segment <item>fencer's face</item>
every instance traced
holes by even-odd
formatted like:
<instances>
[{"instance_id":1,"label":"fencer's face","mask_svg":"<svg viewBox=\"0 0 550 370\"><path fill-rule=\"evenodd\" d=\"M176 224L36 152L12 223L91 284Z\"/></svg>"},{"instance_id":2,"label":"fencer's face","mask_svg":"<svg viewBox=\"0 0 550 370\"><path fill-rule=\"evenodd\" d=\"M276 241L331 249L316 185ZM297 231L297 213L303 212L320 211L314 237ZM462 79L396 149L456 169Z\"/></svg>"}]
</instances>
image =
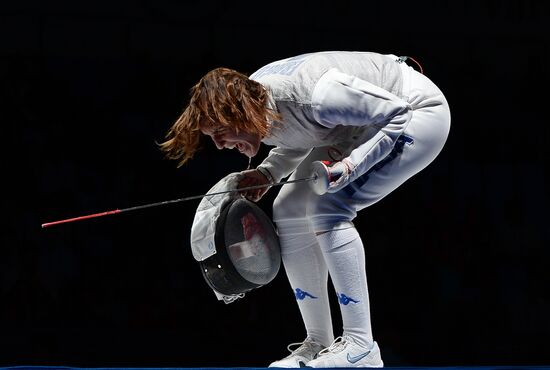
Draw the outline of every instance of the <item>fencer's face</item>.
<instances>
[{"instance_id":1,"label":"fencer's face","mask_svg":"<svg viewBox=\"0 0 550 370\"><path fill-rule=\"evenodd\" d=\"M211 126L201 127L201 132L205 135L210 136L218 149L225 149L223 148L231 149L236 148L241 153L249 157L253 157L258 153L261 142L261 136L258 134L249 133L241 131L237 133L236 130L229 127L221 126L217 127Z\"/></svg>"}]
</instances>

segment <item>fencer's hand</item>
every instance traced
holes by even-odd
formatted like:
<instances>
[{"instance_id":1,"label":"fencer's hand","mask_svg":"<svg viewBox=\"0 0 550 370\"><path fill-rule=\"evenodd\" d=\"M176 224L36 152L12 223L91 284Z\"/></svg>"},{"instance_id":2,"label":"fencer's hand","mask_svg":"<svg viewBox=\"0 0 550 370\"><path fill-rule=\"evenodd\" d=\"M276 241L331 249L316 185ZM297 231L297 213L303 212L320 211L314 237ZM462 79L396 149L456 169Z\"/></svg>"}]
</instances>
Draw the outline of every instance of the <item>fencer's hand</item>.
<instances>
[{"instance_id":1,"label":"fencer's hand","mask_svg":"<svg viewBox=\"0 0 550 370\"><path fill-rule=\"evenodd\" d=\"M341 161L335 162L328 167L331 178L328 187L327 192L334 193L338 191L349 184L351 174L355 167L350 161L345 158Z\"/></svg>"},{"instance_id":2,"label":"fencer's hand","mask_svg":"<svg viewBox=\"0 0 550 370\"><path fill-rule=\"evenodd\" d=\"M270 183L266 176L256 169L239 172L243 175L243 179L238 183L238 188L262 185L266 185ZM249 190L241 192L241 195L254 202L259 201L269 188L267 186L262 188Z\"/></svg>"},{"instance_id":3,"label":"fencer's hand","mask_svg":"<svg viewBox=\"0 0 550 370\"><path fill-rule=\"evenodd\" d=\"M315 193L321 195L327 192L334 193L348 185L351 180L351 175L355 167L350 161L345 158L341 161L331 163L323 161L316 161L312 163L312 174L316 176L316 180L310 183Z\"/></svg>"}]
</instances>

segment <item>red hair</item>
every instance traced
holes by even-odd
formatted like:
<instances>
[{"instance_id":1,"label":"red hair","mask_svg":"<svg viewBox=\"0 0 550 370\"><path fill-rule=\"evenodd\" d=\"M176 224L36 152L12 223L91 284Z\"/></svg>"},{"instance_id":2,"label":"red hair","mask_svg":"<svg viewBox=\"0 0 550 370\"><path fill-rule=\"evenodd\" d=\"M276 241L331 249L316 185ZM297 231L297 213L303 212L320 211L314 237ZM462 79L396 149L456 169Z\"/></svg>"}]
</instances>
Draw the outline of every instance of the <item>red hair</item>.
<instances>
[{"instance_id":1,"label":"red hair","mask_svg":"<svg viewBox=\"0 0 550 370\"><path fill-rule=\"evenodd\" d=\"M264 137L269 133L269 121L279 119L279 114L267 107L268 95L267 90L259 83L236 71L226 68L216 68L205 75L191 90L191 98L187 107L166 134L165 141L159 144L161 150L165 152L167 158L177 160L179 167L191 159L200 146L201 127L216 126L228 126L235 130L258 134Z\"/></svg>"}]
</instances>

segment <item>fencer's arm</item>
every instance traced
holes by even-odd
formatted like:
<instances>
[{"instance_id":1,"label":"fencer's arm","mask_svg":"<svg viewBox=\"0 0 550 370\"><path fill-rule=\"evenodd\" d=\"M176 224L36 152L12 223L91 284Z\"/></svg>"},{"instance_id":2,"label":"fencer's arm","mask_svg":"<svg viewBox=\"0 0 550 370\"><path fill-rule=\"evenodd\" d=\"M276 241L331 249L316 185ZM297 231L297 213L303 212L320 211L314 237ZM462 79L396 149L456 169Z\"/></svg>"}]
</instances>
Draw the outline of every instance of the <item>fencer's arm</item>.
<instances>
[{"instance_id":1,"label":"fencer's arm","mask_svg":"<svg viewBox=\"0 0 550 370\"><path fill-rule=\"evenodd\" d=\"M393 94L367 81L343 73L335 69L331 69L322 76L315 87L312 97L312 102L315 119L322 125L331 128L337 125L362 126L373 126L379 130L371 139L354 149L346 159L353 165L350 181L360 176L391 152L398 138L406 128L412 116L412 107L408 102Z\"/></svg>"},{"instance_id":2,"label":"fencer's arm","mask_svg":"<svg viewBox=\"0 0 550 370\"><path fill-rule=\"evenodd\" d=\"M300 149L276 147L270 150L268 155L261 164L256 167L261 172L268 175L268 177L271 182L277 182L291 174L306 157L311 152L312 148L306 149ZM269 178L270 174L271 178Z\"/></svg>"}]
</instances>

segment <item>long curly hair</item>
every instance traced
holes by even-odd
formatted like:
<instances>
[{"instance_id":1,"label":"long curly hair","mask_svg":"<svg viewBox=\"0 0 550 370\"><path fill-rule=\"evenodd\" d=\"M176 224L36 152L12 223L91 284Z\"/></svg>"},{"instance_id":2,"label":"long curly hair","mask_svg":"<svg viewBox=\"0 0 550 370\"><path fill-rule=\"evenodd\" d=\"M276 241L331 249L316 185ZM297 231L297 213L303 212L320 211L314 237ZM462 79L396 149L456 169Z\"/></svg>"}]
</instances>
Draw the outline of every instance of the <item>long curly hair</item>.
<instances>
[{"instance_id":1,"label":"long curly hair","mask_svg":"<svg viewBox=\"0 0 550 370\"><path fill-rule=\"evenodd\" d=\"M250 79L244 74L228 68L216 68L207 73L198 83L191 88L191 97L188 105L180 116L167 132L164 142L159 144L161 150L165 152L167 159L178 160L178 168L186 163L200 148L201 128L225 126L240 131L259 134L263 137L267 136L269 131L269 122L280 118L277 112L267 106L268 94L266 88L258 82Z\"/></svg>"}]
</instances>

